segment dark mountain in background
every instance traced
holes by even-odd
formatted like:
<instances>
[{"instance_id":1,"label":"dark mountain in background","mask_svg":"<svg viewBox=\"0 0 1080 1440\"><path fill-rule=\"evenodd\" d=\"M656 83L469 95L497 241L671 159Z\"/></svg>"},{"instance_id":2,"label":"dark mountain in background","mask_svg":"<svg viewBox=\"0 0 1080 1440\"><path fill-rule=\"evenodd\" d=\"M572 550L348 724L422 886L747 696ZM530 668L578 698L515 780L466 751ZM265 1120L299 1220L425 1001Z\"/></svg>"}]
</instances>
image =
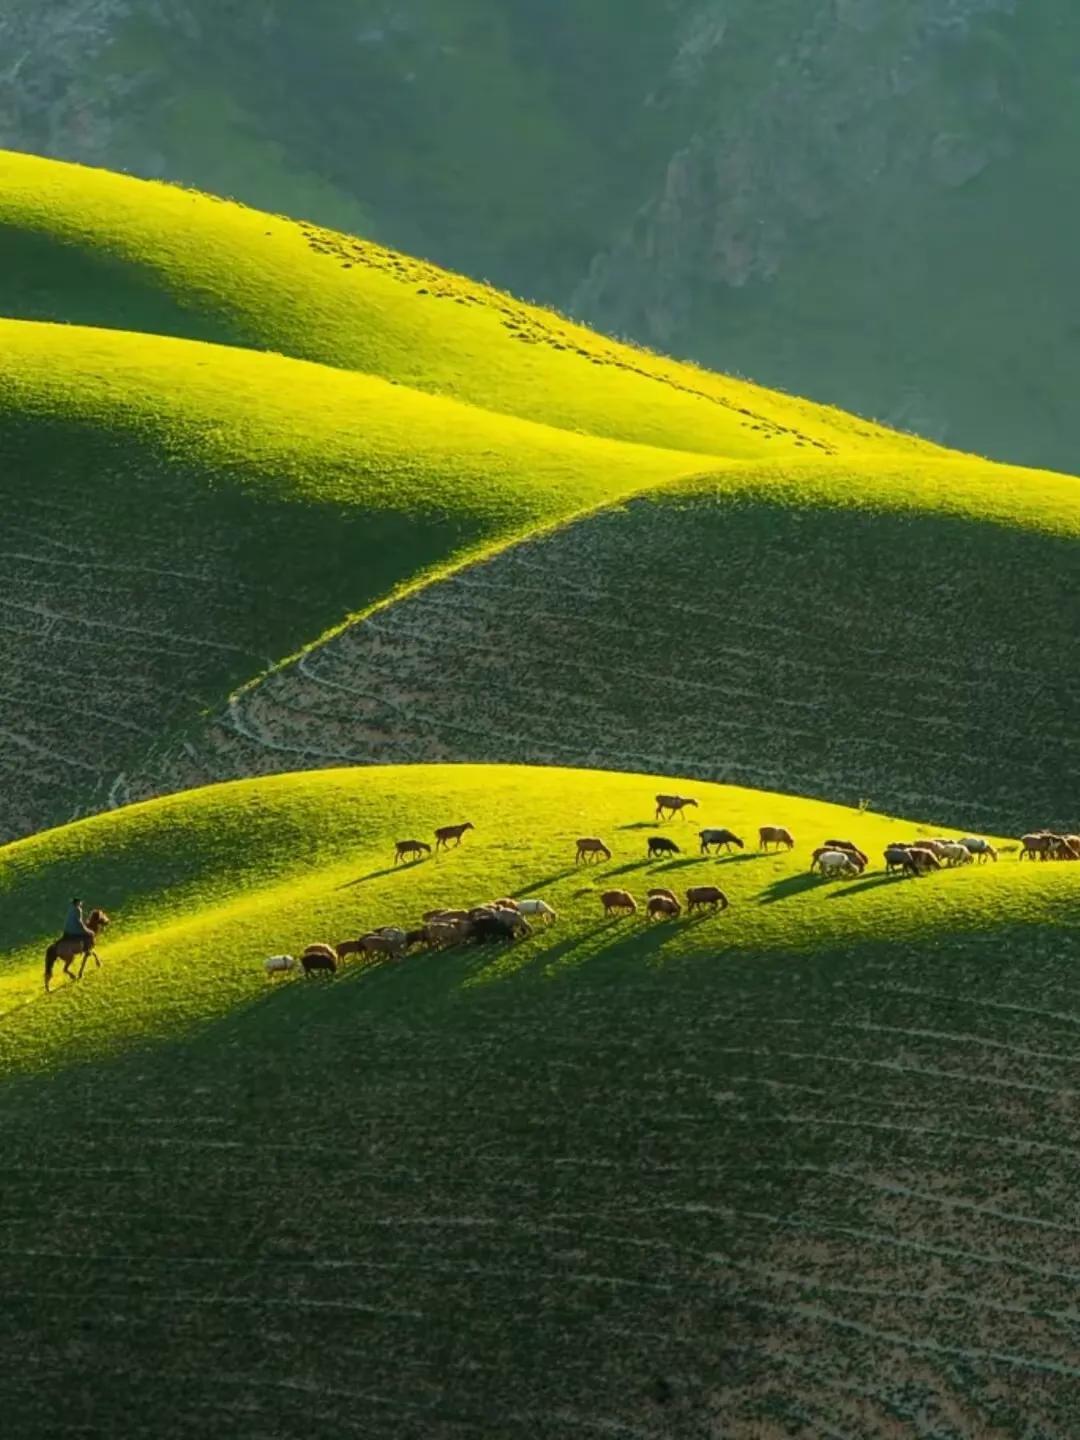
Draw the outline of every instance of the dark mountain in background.
<instances>
[{"instance_id":1,"label":"dark mountain in background","mask_svg":"<svg viewBox=\"0 0 1080 1440\"><path fill-rule=\"evenodd\" d=\"M1080 7L1059 0L669 0L130 0L8 0L0 16L0 144L174 180L372 236L559 307L616 333L1005 459L1076 469L1080 422L1072 402L1080 379L1080 304L1074 234L1080 211Z\"/></svg>"}]
</instances>

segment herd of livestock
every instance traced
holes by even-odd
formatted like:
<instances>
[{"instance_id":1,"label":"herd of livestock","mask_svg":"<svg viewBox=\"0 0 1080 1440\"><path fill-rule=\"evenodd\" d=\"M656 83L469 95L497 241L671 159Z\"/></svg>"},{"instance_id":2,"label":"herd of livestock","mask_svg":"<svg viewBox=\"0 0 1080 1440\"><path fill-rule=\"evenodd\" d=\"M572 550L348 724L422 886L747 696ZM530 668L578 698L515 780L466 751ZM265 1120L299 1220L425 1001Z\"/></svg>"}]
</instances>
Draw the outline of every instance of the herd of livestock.
<instances>
[{"instance_id":1,"label":"herd of livestock","mask_svg":"<svg viewBox=\"0 0 1080 1440\"><path fill-rule=\"evenodd\" d=\"M532 933L531 921L549 926L559 917L546 900L505 897L467 908L440 908L427 911L413 927L385 926L332 946L321 942L308 946L298 959L286 954L269 957L264 963L268 975L302 969L305 974L333 973L348 956L367 955L400 960L414 947L443 948L468 942L480 944L524 938ZM957 840L930 837L889 843L884 850L885 873L918 877L939 869L998 860L998 850L985 838L970 836ZM612 888L598 896L605 916L644 913L646 920L674 919L682 915L685 907L673 890L658 886L647 891L643 907L627 889ZM868 855L851 840L830 838L812 850L810 869L828 879L857 878L868 868ZM1080 836L1043 830L1024 835L1019 843L1019 860L1080 860ZM686 889L686 913L725 911L731 902L716 885L696 885ZM728 828L702 828L697 835L700 855L745 850L745 840ZM611 861L613 852L601 838L593 836L575 840L575 866ZM758 832L759 851L795 849L795 839L787 827L762 825ZM657 795L655 817L657 822L696 806L695 799L674 795ZM431 854L432 846L413 837L395 842L395 865ZM471 822L441 827L435 831L435 851L459 845L465 833L475 828ZM668 835L650 835L646 841L647 860L682 854L681 847Z\"/></svg>"}]
</instances>

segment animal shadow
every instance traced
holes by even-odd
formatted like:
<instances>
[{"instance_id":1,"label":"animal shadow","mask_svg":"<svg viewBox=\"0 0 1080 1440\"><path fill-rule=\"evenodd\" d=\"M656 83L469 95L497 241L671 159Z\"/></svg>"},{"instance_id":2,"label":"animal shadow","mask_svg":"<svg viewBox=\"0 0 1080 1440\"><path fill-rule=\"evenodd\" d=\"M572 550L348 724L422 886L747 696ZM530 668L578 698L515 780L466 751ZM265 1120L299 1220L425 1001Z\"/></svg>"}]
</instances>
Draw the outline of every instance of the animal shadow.
<instances>
[{"instance_id":1,"label":"animal shadow","mask_svg":"<svg viewBox=\"0 0 1080 1440\"><path fill-rule=\"evenodd\" d=\"M531 895L538 890L542 890L581 871L582 867L570 865L562 870L524 886L518 886L516 890L504 892L513 895L519 899Z\"/></svg>"},{"instance_id":2,"label":"animal shadow","mask_svg":"<svg viewBox=\"0 0 1080 1440\"><path fill-rule=\"evenodd\" d=\"M782 878L766 888L759 900L759 904L770 904L798 895L815 888L822 883L822 877L815 872L802 872Z\"/></svg>"},{"instance_id":3,"label":"animal shadow","mask_svg":"<svg viewBox=\"0 0 1080 1440\"><path fill-rule=\"evenodd\" d=\"M345 882L335 888L339 890L353 887L363 883L390 875L402 873L423 864L432 857L426 856L415 860L395 865L391 865Z\"/></svg>"},{"instance_id":4,"label":"animal shadow","mask_svg":"<svg viewBox=\"0 0 1080 1440\"><path fill-rule=\"evenodd\" d=\"M704 863L709 858L704 855L690 855L677 858L657 864L653 867L656 872L663 872L687 867Z\"/></svg>"},{"instance_id":5,"label":"animal shadow","mask_svg":"<svg viewBox=\"0 0 1080 1440\"><path fill-rule=\"evenodd\" d=\"M880 874L861 880L837 889L830 893L828 899L847 898L884 885L891 885L908 877L901 874Z\"/></svg>"}]
</instances>

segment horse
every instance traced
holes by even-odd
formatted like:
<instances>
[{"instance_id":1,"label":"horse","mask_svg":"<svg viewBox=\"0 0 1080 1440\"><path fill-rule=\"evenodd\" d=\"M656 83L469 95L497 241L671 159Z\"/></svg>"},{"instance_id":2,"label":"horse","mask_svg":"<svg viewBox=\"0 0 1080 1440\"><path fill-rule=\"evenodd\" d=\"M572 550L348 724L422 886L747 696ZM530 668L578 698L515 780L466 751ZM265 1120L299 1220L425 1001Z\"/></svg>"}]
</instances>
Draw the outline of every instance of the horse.
<instances>
[{"instance_id":1,"label":"horse","mask_svg":"<svg viewBox=\"0 0 1080 1440\"><path fill-rule=\"evenodd\" d=\"M789 850L793 848L795 843L790 831L780 826L761 826L759 830L759 848L766 852L770 844L774 844L778 847L783 844Z\"/></svg>"},{"instance_id":2,"label":"horse","mask_svg":"<svg viewBox=\"0 0 1080 1440\"><path fill-rule=\"evenodd\" d=\"M647 845L647 851L649 858L665 854L681 854L680 848L674 841L664 836L653 836L648 838Z\"/></svg>"},{"instance_id":3,"label":"horse","mask_svg":"<svg viewBox=\"0 0 1080 1440\"><path fill-rule=\"evenodd\" d=\"M673 818L675 813L679 813L685 821L684 811L686 807L691 806L696 808L698 803L695 799L674 795L657 795L655 816L656 822L662 820L664 811L670 811Z\"/></svg>"},{"instance_id":4,"label":"horse","mask_svg":"<svg viewBox=\"0 0 1080 1440\"><path fill-rule=\"evenodd\" d=\"M452 839L456 845L460 845L463 834L467 831L475 828L472 822L465 822L461 824L444 826L435 830L436 850L447 847Z\"/></svg>"},{"instance_id":5,"label":"horse","mask_svg":"<svg viewBox=\"0 0 1080 1440\"><path fill-rule=\"evenodd\" d=\"M575 865L584 861L588 862L588 857L598 858L601 854L609 862L612 857L612 853L602 840L594 837L586 837L576 840L576 854Z\"/></svg>"},{"instance_id":6,"label":"horse","mask_svg":"<svg viewBox=\"0 0 1080 1440\"><path fill-rule=\"evenodd\" d=\"M700 852L704 854L709 853L710 847L714 846L718 848L725 847L729 853L733 845L740 849L744 849L744 841L728 829L722 828L720 829L703 829L700 833Z\"/></svg>"},{"instance_id":7,"label":"horse","mask_svg":"<svg viewBox=\"0 0 1080 1440\"><path fill-rule=\"evenodd\" d=\"M395 845L395 866L400 862L410 856L418 857L422 853L431 854L431 846L422 841L415 839L398 840Z\"/></svg>"},{"instance_id":8,"label":"horse","mask_svg":"<svg viewBox=\"0 0 1080 1440\"><path fill-rule=\"evenodd\" d=\"M92 932L93 938L82 936L63 936L49 945L45 953L44 988L49 991L52 974L57 960L63 960L63 971L69 980L81 979L85 970L88 958L94 956L96 968L100 968L100 960L94 947L95 938L110 924L110 918L101 908L94 908L86 920L86 928ZM71 974L72 960L81 953L82 961L77 977Z\"/></svg>"}]
</instances>

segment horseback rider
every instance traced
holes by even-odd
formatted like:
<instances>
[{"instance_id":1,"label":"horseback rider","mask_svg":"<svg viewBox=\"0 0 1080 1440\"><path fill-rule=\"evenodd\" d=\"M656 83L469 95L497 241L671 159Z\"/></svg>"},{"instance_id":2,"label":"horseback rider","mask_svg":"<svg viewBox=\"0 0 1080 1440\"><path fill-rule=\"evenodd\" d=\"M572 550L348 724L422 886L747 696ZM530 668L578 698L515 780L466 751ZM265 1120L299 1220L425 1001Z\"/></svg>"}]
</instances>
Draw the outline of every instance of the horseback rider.
<instances>
[{"instance_id":1,"label":"horseback rider","mask_svg":"<svg viewBox=\"0 0 1080 1440\"><path fill-rule=\"evenodd\" d=\"M85 923L82 912L82 900L76 897L71 902L65 923L63 937L82 940L84 949L84 953L88 953L94 942L94 934Z\"/></svg>"}]
</instances>

